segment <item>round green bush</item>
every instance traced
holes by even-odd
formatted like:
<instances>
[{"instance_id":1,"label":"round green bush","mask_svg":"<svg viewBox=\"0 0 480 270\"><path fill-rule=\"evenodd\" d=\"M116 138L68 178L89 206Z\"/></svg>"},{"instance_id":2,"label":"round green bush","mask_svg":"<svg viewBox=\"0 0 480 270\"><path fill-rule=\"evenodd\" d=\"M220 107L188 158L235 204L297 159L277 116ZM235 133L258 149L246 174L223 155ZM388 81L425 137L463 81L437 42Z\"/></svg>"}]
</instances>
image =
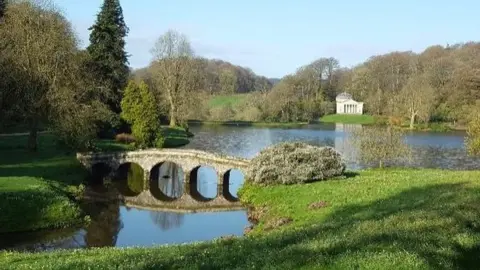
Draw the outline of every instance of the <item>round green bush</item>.
<instances>
[{"instance_id":1,"label":"round green bush","mask_svg":"<svg viewBox=\"0 0 480 270\"><path fill-rule=\"evenodd\" d=\"M318 147L299 142L292 143L281 143L265 149L261 151L258 155L251 160L246 177L247 180L257 184L270 185L285 184L283 185L321 181L337 176L343 175L346 166L339 152L331 147Z\"/></svg>"}]
</instances>

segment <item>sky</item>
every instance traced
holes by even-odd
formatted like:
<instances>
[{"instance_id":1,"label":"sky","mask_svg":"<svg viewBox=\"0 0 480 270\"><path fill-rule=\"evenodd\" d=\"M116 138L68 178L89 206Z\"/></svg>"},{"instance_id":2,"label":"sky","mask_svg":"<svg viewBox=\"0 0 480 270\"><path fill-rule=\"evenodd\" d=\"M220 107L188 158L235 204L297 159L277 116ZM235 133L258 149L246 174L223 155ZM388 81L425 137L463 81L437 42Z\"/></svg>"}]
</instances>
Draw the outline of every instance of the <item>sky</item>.
<instances>
[{"instance_id":1,"label":"sky","mask_svg":"<svg viewBox=\"0 0 480 270\"><path fill-rule=\"evenodd\" d=\"M127 40L126 50L130 55L129 60L131 68L141 68L147 66L152 58L150 51L158 37L171 28L188 36L196 54L203 57L219 59L250 68L256 73L263 76L280 78L295 71L299 67L322 57L336 57L342 66L351 67L364 61L371 56L394 51L411 51L420 52L429 46L438 44L443 45L480 40L480 1L476 0L362 0L244 0L240 1L228 0L121 0L126 23L130 30ZM88 45L89 28L94 22L103 0L55 0L57 4L72 23L84 47Z\"/></svg>"}]
</instances>

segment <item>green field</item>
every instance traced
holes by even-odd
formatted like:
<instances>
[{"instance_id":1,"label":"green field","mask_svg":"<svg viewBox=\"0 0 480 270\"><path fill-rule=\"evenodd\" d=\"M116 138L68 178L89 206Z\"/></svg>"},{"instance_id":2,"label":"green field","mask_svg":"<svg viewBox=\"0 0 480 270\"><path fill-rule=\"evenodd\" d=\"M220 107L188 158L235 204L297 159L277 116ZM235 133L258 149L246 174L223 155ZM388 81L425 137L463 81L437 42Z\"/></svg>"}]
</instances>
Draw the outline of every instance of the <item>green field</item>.
<instances>
[{"instance_id":1,"label":"green field","mask_svg":"<svg viewBox=\"0 0 480 270\"><path fill-rule=\"evenodd\" d=\"M212 97L209 101L209 104L210 108L226 106L236 107L235 106L244 102L245 102L249 95L247 94L234 94L230 95L216 95Z\"/></svg>"},{"instance_id":2,"label":"green field","mask_svg":"<svg viewBox=\"0 0 480 270\"><path fill-rule=\"evenodd\" d=\"M394 169L385 171L375 170L362 172L358 175L352 174L347 179L327 181L301 185L266 187L246 186L241 192L242 200L256 208L260 222L248 238L230 239L185 245L174 245L152 248L107 248L77 251L59 251L35 254L0 253L0 269L29 269L33 268L54 269L250 269L463 269L476 268L480 254L480 171L409 170ZM291 219L290 223L278 228L274 226L279 218ZM309 204L323 201L323 208L310 209Z\"/></svg>"},{"instance_id":3,"label":"green field","mask_svg":"<svg viewBox=\"0 0 480 270\"><path fill-rule=\"evenodd\" d=\"M0 136L0 232L34 230L38 229L63 227L81 222L80 211L72 198L78 186L86 176L86 172L77 161L73 152L69 152L56 145L52 134L41 134L39 142L39 150L36 154L25 151L27 136Z\"/></svg>"},{"instance_id":4,"label":"green field","mask_svg":"<svg viewBox=\"0 0 480 270\"><path fill-rule=\"evenodd\" d=\"M375 124L375 121L376 122L374 117L370 115L363 115L343 114L335 114L331 115L327 115L321 118L319 122L330 123L336 123L355 124Z\"/></svg>"}]
</instances>

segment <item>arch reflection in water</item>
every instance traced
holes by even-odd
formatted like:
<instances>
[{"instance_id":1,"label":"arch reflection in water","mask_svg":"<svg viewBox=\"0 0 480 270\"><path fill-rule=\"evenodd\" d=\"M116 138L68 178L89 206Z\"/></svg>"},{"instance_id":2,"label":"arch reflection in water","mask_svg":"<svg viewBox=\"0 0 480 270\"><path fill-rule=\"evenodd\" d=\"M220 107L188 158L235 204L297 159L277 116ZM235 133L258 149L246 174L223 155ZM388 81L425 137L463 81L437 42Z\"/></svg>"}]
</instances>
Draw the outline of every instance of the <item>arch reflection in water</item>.
<instances>
[{"instance_id":1,"label":"arch reflection in water","mask_svg":"<svg viewBox=\"0 0 480 270\"><path fill-rule=\"evenodd\" d=\"M199 201L206 201L214 199L217 195L217 174L214 168L207 166L201 166L192 170L190 176L190 192L193 198Z\"/></svg>"},{"instance_id":2,"label":"arch reflection in water","mask_svg":"<svg viewBox=\"0 0 480 270\"><path fill-rule=\"evenodd\" d=\"M120 165L115 174L113 180L114 185L121 194L125 196L137 196L143 191L144 187L144 172L141 166L137 164L133 163L127 163Z\"/></svg>"},{"instance_id":3,"label":"arch reflection in water","mask_svg":"<svg viewBox=\"0 0 480 270\"><path fill-rule=\"evenodd\" d=\"M93 165L91 169L91 173L89 179L89 184L92 186L103 186L104 182L104 179L110 174L111 170L111 169L107 164L103 163L97 163Z\"/></svg>"},{"instance_id":4,"label":"arch reflection in water","mask_svg":"<svg viewBox=\"0 0 480 270\"><path fill-rule=\"evenodd\" d=\"M224 176L223 190L224 196L227 200L236 201L238 200L238 190L240 189L244 182L244 175L241 170L235 169L230 169Z\"/></svg>"},{"instance_id":5,"label":"arch reflection in water","mask_svg":"<svg viewBox=\"0 0 480 270\"><path fill-rule=\"evenodd\" d=\"M171 201L180 198L183 194L184 173L181 167L176 164L172 162L167 161L157 165L152 168L150 175L150 190L152 195L156 198L160 200Z\"/></svg>"},{"instance_id":6,"label":"arch reflection in water","mask_svg":"<svg viewBox=\"0 0 480 270\"><path fill-rule=\"evenodd\" d=\"M118 235L123 226L120 213L120 203L118 202L102 203L92 203L84 205L84 211L91 216L91 221L85 230L84 241L86 247L116 247Z\"/></svg>"}]
</instances>

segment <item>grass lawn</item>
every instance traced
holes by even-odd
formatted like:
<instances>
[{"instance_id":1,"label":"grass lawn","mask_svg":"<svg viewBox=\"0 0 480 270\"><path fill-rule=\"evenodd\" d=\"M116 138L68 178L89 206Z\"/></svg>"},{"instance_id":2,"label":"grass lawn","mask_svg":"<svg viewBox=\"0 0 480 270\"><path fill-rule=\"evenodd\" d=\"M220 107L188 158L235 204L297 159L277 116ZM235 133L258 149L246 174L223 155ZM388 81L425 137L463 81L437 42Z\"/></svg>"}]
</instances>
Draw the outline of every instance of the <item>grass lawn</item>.
<instances>
[{"instance_id":1,"label":"grass lawn","mask_svg":"<svg viewBox=\"0 0 480 270\"><path fill-rule=\"evenodd\" d=\"M329 123L336 123L355 124L373 124L376 122L374 116L368 115L363 115L343 114L332 114L334 115L329 115L323 116L320 120L320 122Z\"/></svg>"},{"instance_id":2,"label":"grass lawn","mask_svg":"<svg viewBox=\"0 0 480 270\"><path fill-rule=\"evenodd\" d=\"M190 142L189 139L193 134L186 132L184 128L178 127L162 127L162 133L165 139L164 146L166 148L174 148L186 145ZM135 150L135 147L133 145L121 143L116 141L112 139L97 140L96 146L99 151L124 151Z\"/></svg>"},{"instance_id":3,"label":"grass lawn","mask_svg":"<svg viewBox=\"0 0 480 270\"><path fill-rule=\"evenodd\" d=\"M407 170L394 169L386 171L370 170L346 179L299 185L268 187L246 186L241 192L242 200L259 210L264 209L258 225L247 238L229 239L186 245L175 245L153 248L106 248L77 251L59 251L36 254L0 253L0 269L29 269L33 268L54 269L267 269L460 269L477 268L480 249L480 171ZM290 223L278 228L266 229L280 217L292 219ZM309 210L310 203L324 201L324 207Z\"/></svg>"},{"instance_id":4,"label":"grass lawn","mask_svg":"<svg viewBox=\"0 0 480 270\"><path fill-rule=\"evenodd\" d=\"M229 105L233 107L243 102L247 99L249 95L247 94L234 94L230 95L216 95L211 98L209 102L209 106L212 108L216 107L227 106Z\"/></svg>"},{"instance_id":5,"label":"grass lawn","mask_svg":"<svg viewBox=\"0 0 480 270\"><path fill-rule=\"evenodd\" d=\"M0 232L34 230L44 228L54 228L63 227L81 222L80 211L70 198L86 175L85 171L75 159L75 154L63 150L55 144L51 134L41 134L39 142L39 151L35 153L30 153L25 150L27 136L0 136Z\"/></svg>"},{"instance_id":6,"label":"grass lawn","mask_svg":"<svg viewBox=\"0 0 480 270\"><path fill-rule=\"evenodd\" d=\"M21 176L19 177L0 177L0 233L19 231L29 231L47 228L62 228L81 223L82 220L80 208L65 194L63 190L59 190L48 182L40 178Z\"/></svg>"}]
</instances>

